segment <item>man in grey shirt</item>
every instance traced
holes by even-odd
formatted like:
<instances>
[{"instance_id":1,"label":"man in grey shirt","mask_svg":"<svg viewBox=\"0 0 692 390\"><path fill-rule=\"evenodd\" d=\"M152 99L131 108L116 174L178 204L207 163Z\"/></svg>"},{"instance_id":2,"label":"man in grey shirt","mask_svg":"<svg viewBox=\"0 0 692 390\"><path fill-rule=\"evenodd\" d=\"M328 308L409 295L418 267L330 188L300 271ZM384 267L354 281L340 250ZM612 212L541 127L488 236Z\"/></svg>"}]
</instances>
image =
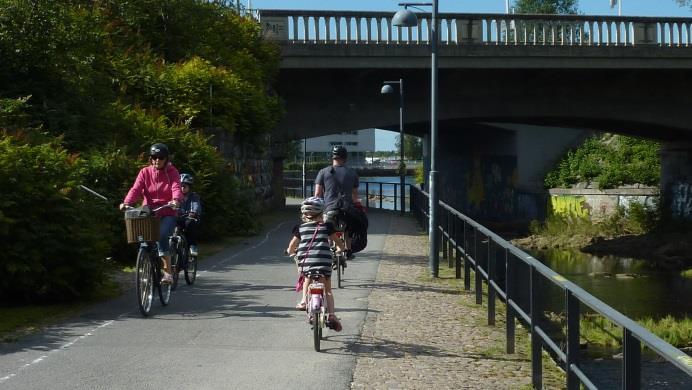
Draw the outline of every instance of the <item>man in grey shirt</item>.
<instances>
[{"instance_id":1,"label":"man in grey shirt","mask_svg":"<svg viewBox=\"0 0 692 390\"><path fill-rule=\"evenodd\" d=\"M337 209L339 198L343 199L342 209L347 209L353 203L359 201L358 194L359 180L356 172L352 169L345 166L347 158L347 151L345 147L341 146L335 146L332 151L332 165L319 171L315 181L315 196L324 198L326 212ZM350 249L350 237L347 237L347 255L350 259L352 255ZM348 227L350 218L345 214L345 222Z\"/></svg>"}]
</instances>

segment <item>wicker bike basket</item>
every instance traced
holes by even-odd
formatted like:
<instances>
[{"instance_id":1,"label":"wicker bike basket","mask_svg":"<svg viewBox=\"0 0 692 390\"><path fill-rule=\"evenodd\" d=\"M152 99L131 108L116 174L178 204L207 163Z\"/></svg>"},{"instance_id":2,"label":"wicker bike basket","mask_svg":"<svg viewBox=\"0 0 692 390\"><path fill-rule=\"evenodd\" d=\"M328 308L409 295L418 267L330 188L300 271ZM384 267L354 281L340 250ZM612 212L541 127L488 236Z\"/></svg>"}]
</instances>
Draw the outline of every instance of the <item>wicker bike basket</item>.
<instances>
[{"instance_id":1,"label":"wicker bike basket","mask_svg":"<svg viewBox=\"0 0 692 390\"><path fill-rule=\"evenodd\" d=\"M125 220L127 240L128 243L136 243L142 241L158 241L159 238L160 222L158 217L146 215L142 215L139 211L135 212L128 212L125 213Z\"/></svg>"}]
</instances>

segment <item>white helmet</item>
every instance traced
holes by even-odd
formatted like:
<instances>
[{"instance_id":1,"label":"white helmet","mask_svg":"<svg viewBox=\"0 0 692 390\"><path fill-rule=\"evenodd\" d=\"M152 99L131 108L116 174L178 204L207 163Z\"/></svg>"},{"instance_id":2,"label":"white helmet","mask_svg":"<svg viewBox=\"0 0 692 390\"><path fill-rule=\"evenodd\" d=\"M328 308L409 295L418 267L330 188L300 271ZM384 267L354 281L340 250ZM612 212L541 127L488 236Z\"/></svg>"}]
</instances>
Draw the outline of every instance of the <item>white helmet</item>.
<instances>
[{"instance_id":1,"label":"white helmet","mask_svg":"<svg viewBox=\"0 0 692 390\"><path fill-rule=\"evenodd\" d=\"M304 214L314 216L322 213L324 209L324 202L322 198L316 197L311 197L304 200L301 204L301 213Z\"/></svg>"}]
</instances>

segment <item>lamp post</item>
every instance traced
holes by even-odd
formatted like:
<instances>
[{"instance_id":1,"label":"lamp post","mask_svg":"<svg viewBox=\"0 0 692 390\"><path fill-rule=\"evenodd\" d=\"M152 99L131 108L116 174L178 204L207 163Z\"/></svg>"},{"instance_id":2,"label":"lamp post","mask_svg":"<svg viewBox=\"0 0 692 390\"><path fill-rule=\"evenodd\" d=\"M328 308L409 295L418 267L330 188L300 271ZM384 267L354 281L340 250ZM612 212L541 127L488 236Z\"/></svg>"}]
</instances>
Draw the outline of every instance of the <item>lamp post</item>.
<instances>
[{"instance_id":1,"label":"lamp post","mask_svg":"<svg viewBox=\"0 0 692 390\"><path fill-rule=\"evenodd\" d=\"M307 193L306 186L306 158L307 140L305 137L303 140L303 151L302 172L302 197L304 200L307 196L306 191Z\"/></svg>"},{"instance_id":2,"label":"lamp post","mask_svg":"<svg viewBox=\"0 0 692 390\"><path fill-rule=\"evenodd\" d=\"M400 160L399 167L400 185L401 193L400 198L401 212L402 216L405 212L405 176L406 172L404 160L404 119L403 115L404 109L404 83L402 77L397 81L384 81L381 91L382 94L391 94L395 92L391 84L399 84L400 99L399 110L400 146Z\"/></svg>"},{"instance_id":3,"label":"lamp post","mask_svg":"<svg viewBox=\"0 0 692 390\"><path fill-rule=\"evenodd\" d=\"M431 127L430 134L431 140L430 148L431 152L430 159L429 184L429 263L432 277L438 277L439 271L439 246L437 222L437 212L438 206L436 150L437 148L437 99L438 75L437 52L438 30L437 13L438 15L438 4L437 0L433 0L433 3L398 3L405 9L397 11L392 20L393 25L399 27L412 27L418 24L416 14L407 9L408 6L432 6L432 21L430 31L431 59Z\"/></svg>"}]
</instances>

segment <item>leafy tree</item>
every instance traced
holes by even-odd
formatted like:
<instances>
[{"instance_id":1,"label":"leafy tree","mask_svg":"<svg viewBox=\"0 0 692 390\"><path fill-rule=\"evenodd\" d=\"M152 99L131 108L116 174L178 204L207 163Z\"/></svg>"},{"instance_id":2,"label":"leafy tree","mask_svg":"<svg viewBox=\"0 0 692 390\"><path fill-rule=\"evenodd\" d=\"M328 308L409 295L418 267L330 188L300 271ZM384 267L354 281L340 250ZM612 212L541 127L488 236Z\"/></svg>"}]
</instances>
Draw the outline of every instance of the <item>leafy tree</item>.
<instances>
[{"instance_id":1,"label":"leafy tree","mask_svg":"<svg viewBox=\"0 0 692 390\"><path fill-rule=\"evenodd\" d=\"M123 238L124 223L114 206L95 199L78 188L79 183L89 186L116 202L131 184L138 169L148 162L144 151L153 142L167 142L172 149L175 166L196 176L196 190L203 194L208 211L204 226L207 238L252 229L254 192L238 180L204 134L194 129L210 125L222 127L256 148L262 147L280 114L280 103L270 87L280 62L277 45L263 41L258 22L239 15L236 1L170 0L0 0L0 194L4 201L0 208L0 240L6 244L0 270L6 277L0 284L0 294L32 300L67 299L82 296L97 287L102 275L103 259L126 248Z\"/></svg>"},{"instance_id":2,"label":"leafy tree","mask_svg":"<svg viewBox=\"0 0 692 390\"><path fill-rule=\"evenodd\" d=\"M577 14L578 10L578 0L516 0L514 4L514 9L516 13L524 14L528 13L537 14Z\"/></svg>"},{"instance_id":3,"label":"leafy tree","mask_svg":"<svg viewBox=\"0 0 692 390\"><path fill-rule=\"evenodd\" d=\"M406 159L422 159L422 139L418 137L404 134L404 151ZM397 136L395 140L395 145L397 150L399 150L401 142L400 141L400 136Z\"/></svg>"}]
</instances>

